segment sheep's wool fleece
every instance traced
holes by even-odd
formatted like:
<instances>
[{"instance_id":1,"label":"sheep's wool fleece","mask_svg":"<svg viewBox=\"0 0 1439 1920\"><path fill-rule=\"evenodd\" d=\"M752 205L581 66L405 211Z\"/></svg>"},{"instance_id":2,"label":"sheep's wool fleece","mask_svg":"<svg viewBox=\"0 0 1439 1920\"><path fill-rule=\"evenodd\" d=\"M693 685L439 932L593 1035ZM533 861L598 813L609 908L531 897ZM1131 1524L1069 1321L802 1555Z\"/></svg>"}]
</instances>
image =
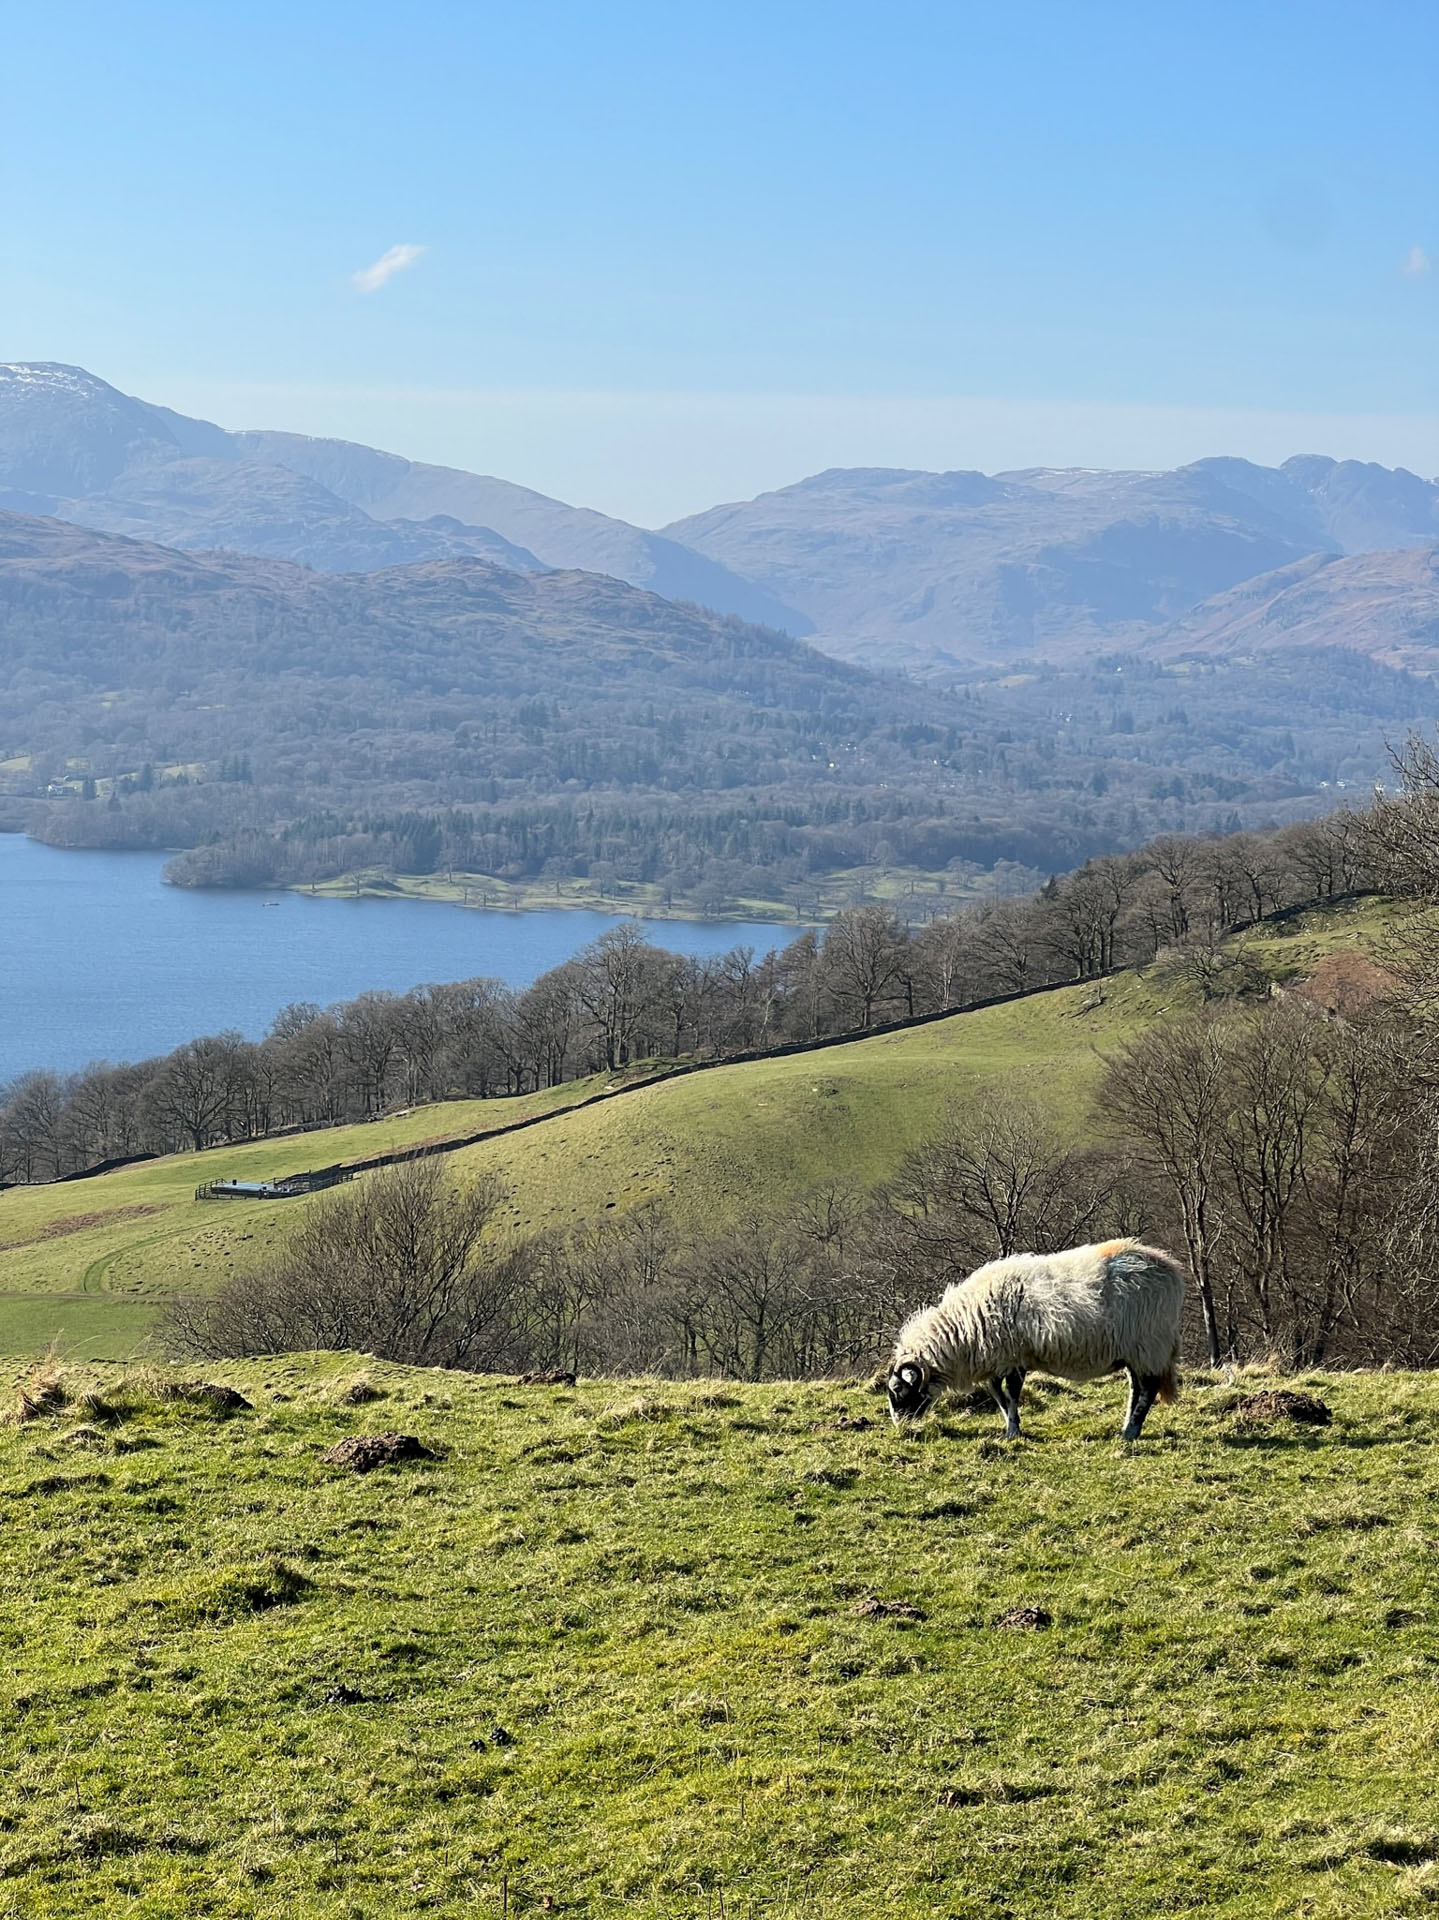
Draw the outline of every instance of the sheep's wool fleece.
<instances>
[{"instance_id":1,"label":"sheep's wool fleece","mask_svg":"<svg viewBox=\"0 0 1439 1920\"><path fill-rule=\"evenodd\" d=\"M1053 1254L1018 1254L990 1262L947 1289L938 1303L913 1315L900 1332L894 1364L916 1360L957 1388L1001 1376L1016 1367L1087 1381L1129 1366L1142 1375L1167 1376L1177 1359L1184 1284L1181 1270L1171 1256L1130 1239L1080 1247Z\"/></svg>"}]
</instances>

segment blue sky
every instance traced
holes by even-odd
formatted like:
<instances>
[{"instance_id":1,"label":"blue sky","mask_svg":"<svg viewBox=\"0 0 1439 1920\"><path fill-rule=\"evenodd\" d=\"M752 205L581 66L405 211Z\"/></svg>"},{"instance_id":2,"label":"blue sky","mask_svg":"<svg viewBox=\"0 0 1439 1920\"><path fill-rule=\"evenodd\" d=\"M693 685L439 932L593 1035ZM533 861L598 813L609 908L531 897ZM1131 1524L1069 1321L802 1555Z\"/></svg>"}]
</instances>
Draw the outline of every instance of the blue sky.
<instances>
[{"instance_id":1,"label":"blue sky","mask_svg":"<svg viewBox=\"0 0 1439 1920\"><path fill-rule=\"evenodd\" d=\"M891 4L489 5L70 5L11 10L0 77L0 357L73 360L127 388L231 423L339 433L504 475L652 523L831 464L1162 464L1211 452L1327 450L1439 469L1439 9L1432 0L1331 4ZM399 246L425 249L368 292L353 277Z\"/></svg>"}]
</instances>

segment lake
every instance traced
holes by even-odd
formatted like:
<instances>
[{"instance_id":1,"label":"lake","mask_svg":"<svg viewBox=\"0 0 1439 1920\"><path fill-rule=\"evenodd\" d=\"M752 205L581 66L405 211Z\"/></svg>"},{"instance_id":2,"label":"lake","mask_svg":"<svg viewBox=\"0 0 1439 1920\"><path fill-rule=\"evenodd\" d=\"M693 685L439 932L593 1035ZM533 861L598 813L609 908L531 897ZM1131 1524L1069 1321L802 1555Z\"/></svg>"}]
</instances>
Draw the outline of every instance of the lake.
<instances>
[{"instance_id":1,"label":"lake","mask_svg":"<svg viewBox=\"0 0 1439 1920\"><path fill-rule=\"evenodd\" d=\"M59 851L14 834L0 834L0 1083L36 1066L71 1072L96 1059L135 1060L161 1053L192 1037L231 1028L258 1039L282 1006L294 1001L334 1002L370 989L406 990L419 984L490 975L522 987L621 920L587 910L487 911L424 901L324 898L292 893L187 891L162 884L166 855ZM764 951L795 936L794 926L666 920L643 923L653 942L687 954L711 954L744 944Z\"/></svg>"}]
</instances>

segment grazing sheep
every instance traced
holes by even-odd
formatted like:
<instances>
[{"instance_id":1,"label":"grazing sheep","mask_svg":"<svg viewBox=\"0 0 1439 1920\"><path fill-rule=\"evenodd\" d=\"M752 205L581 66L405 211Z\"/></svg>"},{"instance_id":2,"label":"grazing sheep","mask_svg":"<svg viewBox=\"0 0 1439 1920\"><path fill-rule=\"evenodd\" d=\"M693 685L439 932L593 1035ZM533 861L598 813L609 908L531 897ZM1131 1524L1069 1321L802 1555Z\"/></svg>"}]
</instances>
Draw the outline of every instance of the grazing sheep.
<instances>
[{"instance_id":1,"label":"grazing sheep","mask_svg":"<svg viewBox=\"0 0 1439 1920\"><path fill-rule=\"evenodd\" d=\"M1026 1373L1033 1369L1081 1382L1126 1370L1132 1391L1122 1438L1138 1440L1151 1405L1177 1398L1176 1371L1184 1281L1180 1265L1165 1253L1126 1238L1047 1255L1024 1253L990 1262L947 1289L938 1303L913 1314L899 1333L888 1379L889 1408L896 1424L921 1416L944 1390L986 1386L1005 1416L1007 1439L1020 1434L1019 1401Z\"/></svg>"}]
</instances>

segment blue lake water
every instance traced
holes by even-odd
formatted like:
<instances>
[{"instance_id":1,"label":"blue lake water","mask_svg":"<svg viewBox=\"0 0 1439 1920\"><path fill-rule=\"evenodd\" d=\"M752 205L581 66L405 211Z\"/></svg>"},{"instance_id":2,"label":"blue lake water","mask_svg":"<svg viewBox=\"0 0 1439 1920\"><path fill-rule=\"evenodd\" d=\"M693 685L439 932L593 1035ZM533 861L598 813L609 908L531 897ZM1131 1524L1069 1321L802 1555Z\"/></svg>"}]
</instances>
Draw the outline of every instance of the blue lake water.
<instances>
[{"instance_id":1,"label":"blue lake water","mask_svg":"<svg viewBox=\"0 0 1439 1920\"><path fill-rule=\"evenodd\" d=\"M96 1059L134 1060L160 1053L196 1035L232 1028L258 1039L280 1008L293 1001L335 1002L369 989L406 990L419 984L491 975L521 987L618 923L618 917L587 911L491 912L431 902L313 898L302 894L187 891L163 885L164 855L58 851L13 834L0 834L0 1083L32 1067L73 1071ZM653 942L687 954L721 953L742 944L764 951L795 936L795 927L663 920L644 923Z\"/></svg>"}]
</instances>

